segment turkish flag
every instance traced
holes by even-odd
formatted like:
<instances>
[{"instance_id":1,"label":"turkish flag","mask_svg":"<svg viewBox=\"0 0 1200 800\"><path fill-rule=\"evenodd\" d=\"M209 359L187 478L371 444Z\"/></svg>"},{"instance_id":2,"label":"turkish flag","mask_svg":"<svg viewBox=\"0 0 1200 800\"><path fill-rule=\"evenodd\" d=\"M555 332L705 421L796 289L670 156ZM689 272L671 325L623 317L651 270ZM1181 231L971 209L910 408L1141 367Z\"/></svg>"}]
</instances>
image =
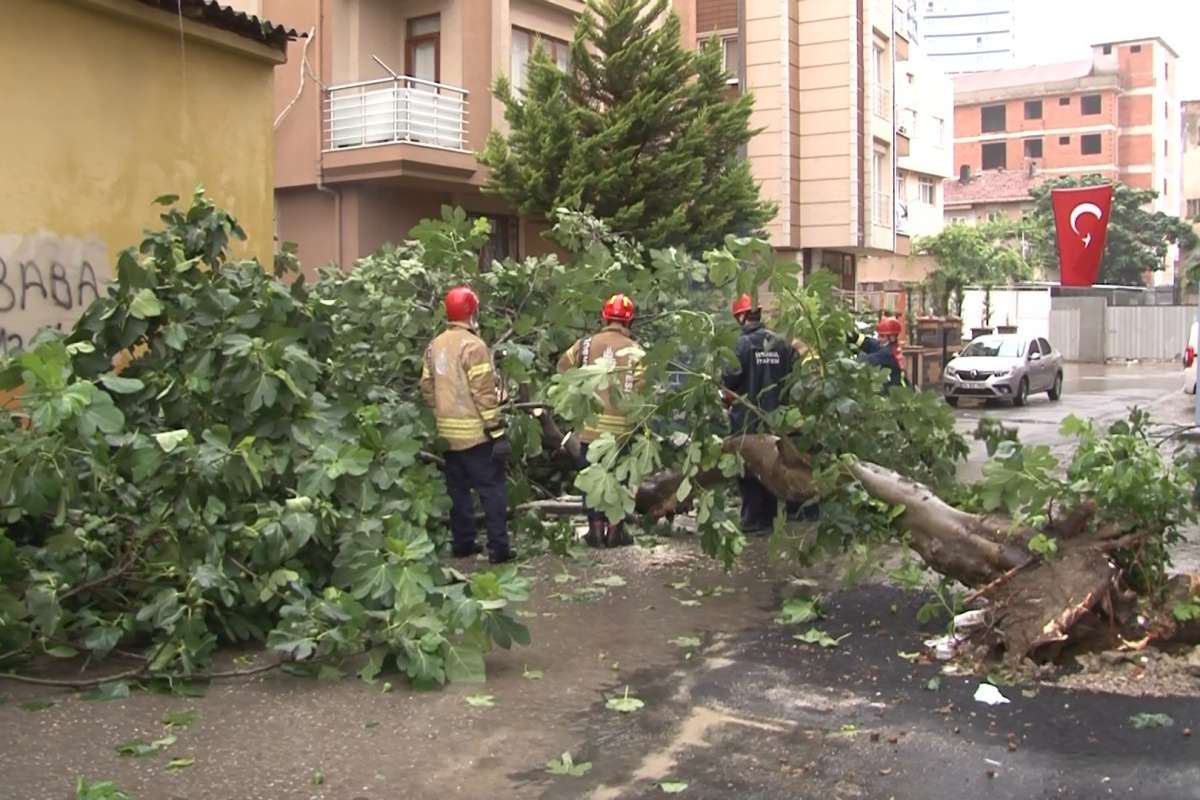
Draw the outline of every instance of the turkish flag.
<instances>
[{"instance_id":1,"label":"turkish flag","mask_svg":"<svg viewBox=\"0 0 1200 800\"><path fill-rule=\"evenodd\" d=\"M1091 286L1096 282L1105 245L1113 194L1113 185L1100 185L1079 188L1055 189L1051 191L1060 263L1061 286Z\"/></svg>"}]
</instances>

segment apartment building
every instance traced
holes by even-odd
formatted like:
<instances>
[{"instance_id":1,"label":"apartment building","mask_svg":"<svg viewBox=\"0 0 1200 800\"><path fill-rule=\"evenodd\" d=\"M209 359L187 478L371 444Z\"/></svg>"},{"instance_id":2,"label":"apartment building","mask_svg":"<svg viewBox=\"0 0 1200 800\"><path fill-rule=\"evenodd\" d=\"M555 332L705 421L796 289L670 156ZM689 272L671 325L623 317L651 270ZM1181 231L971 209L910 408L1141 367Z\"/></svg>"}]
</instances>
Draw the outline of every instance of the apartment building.
<instances>
[{"instance_id":1,"label":"apartment building","mask_svg":"<svg viewBox=\"0 0 1200 800\"><path fill-rule=\"evenodd\" d=\"M1182 181L1183 189L1184 213L1187 219L1200 227L1200 100L1193 100L1182 103L1183 131Z\"/></svg>"},{"instance_id":2,"label":"apartment building","mask_svg":"<svg viewBox=\"0 0 1200 800\"><path fill-rule=\"evenodd\" d=\"M1176 92L1177 54L1162 38L1096 44L1089 60L963 75L955 78L955 164L964 178L981 171L1002 170L1039 173L1051 176L1097 173L1136 187L1159 191L1154 208L1176 216L1181 212L1180 161L1182 148L1180 110Z\"/></svg>"},{"instance_id":3,"label":"apartment building","mask_svg":"<svg viewBox=\"0 0 1200 800\"><path fill-rule=\"evenodd\" d=\"M921 17L921 44L936 66L947 74L965 73L1007 68L1012 65L1014 56L1015 0L918 0Z\"/></svg>"},{"instance_id":4,"label":"apartment building","mask_svg":"<svg viewBox=\"0 0 1200 800\"><path fill-rule=\"evenodd\" d=\"M800 2L761 2L746 0L673 0L687 41L697 45L712 36L722 39L728 70L736 76L736 89L754 92L755 108L750 125L762 131L748 144L748 156L764 198L779 204L779 213L769 226L770 240L780 254L803 264L806 272L822 267L840 275L843 289L854 290L860 258L908 251L908 237L897 234L895 192L897 145L893 83L897 43L893 30L894 0L804 0Z\"/></svg>"},{"instance_id":5,"label":"apartment building","mask_svg":"<svg viewBox=\"0 0 1200 800\"><path fill-rule=\"evenodd\" d=\"M474 154L483 148L490 129L503 125L503 106L492 97L491 86L503 74L520 86L526 63L538 40L563 64L583 0L241 0L309 35L290 47L288 65L277 70L275 171L278 239L296 242L307 269L333 261L345 267L389 241L399 242L420 219L439 215L442 205L453 205L492 219L493 235L486 255L499 257L543 251L548 246L529 224L521 222L498 200L480 193L487 176Z\"/></svg>"}]
</instances>

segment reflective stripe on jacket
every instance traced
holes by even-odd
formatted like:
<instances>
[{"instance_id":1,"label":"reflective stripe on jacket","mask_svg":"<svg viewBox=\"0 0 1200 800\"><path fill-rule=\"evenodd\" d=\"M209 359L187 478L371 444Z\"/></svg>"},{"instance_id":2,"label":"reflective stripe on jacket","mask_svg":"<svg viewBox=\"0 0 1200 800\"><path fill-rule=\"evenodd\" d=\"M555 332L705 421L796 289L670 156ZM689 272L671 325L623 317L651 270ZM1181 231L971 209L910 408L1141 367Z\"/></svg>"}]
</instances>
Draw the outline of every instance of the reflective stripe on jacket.
<instances>
[{"instance_id":1,"label":"reflective stripe on jacket","mask_svg":"<svg viewBox=\"0 0 1200 800\"><path fill-rule=\"evenodd\" d=\"M619 381L623 393L631 393L640 387L644 370L639 364L635 354L622 352L637 346L626 327L612 322L592 336L578 340L562 355L558 363L558 372L563 373L570 369L594 364L604 359L612 359L615 365L614 371L610 377L610 381ZM623 435L632 431L633 424L619 407L618 400L608 389L602 389L595 394L603 407L600 414L588 420L579 436L581 442L590 443L605 433Z\"/></svg>"},{"instance_id":2,"label":"reflective stripe on jacket","mask_svg":"<svg viewBox=\"0 0 1200 800\"><path fill-rule=\"evenodd\" d=\"M434 411L438 435L447 441L451 450L465 450L503 435L496 375L488 348L475 332L464 323L453 322L427 346L420 383L423 400Z\"/></svg>"}]
</instances>

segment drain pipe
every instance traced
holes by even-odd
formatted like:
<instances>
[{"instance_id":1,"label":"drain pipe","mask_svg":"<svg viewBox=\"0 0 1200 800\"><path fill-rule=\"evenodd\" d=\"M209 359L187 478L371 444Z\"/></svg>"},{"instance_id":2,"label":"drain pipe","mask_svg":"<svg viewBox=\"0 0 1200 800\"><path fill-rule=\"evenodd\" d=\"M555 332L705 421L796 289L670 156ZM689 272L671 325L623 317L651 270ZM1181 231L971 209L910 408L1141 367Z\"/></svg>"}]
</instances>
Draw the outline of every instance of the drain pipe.
<instances>
[{"instance_id":1,"label":"drain pipe","mask_svg":"<svg viewBox=\"0 0 1200 800\"><path fill-rule=\"evenodd\" d=\"M316 187L318 191L332 196L334 200L335 235L335 258L339 269L344 269L343 264L342 207L342 196L340 190L327 187L324 182L324 166L322 153L324 133L321 136L322 143L319 144ZM325 8L323 2L318 9L318 26L324 33L325 17ZM319 47L317 52L318 64L318 75L323 78L325 65L322 51ZM323 120L319 118L317 123L323 127Z\"/></svg>"}]
</instances>

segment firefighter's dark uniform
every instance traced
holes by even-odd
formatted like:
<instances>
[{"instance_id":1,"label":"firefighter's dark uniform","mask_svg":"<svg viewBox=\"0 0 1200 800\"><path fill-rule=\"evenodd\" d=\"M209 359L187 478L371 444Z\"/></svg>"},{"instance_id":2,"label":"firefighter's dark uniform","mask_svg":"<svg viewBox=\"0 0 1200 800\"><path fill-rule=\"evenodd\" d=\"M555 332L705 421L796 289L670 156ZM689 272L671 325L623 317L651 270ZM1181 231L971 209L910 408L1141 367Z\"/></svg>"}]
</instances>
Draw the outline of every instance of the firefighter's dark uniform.
<instances>
[{"instance_id":1,"label":"firefighter's dark uniform","mask_svg":"<svg viewBox=\"0 0 1200 800\"><path fill-rule=\"evenodd\" d=\"M743 397L749 403L766 413L780 407L783 382L792 371L797 353L788 343L763 327L761 323L751 323L744 326L735 346L738 366L725 371L721 378L725 388ZM744 532L756 532L771 528L778 509L778 501L756 478L745 474L739 481L742 502L741 522ZM756 432L762 424L754 410L736 402L730 410L731 431L735 434Z\"/></svg>"},{"instance_id":2,"label":"firefighter's dark uniform","mask_svg":"<svg viewBox=\"0 0 1200 800\"><path fill-rule=\"evenodd\" d=\"M644 369L639 363L636 341L632 338L628 327L618 322L609 322L597 334L577 340L560 358L557 367L560 373L576 368L594 364L604 359L612 359L614 366L611 380L621 386L621 393L631 393L641 385ZM619 405L619 395L603 388L596 395L601 405L601 413L586 421L578 437L581 446L582 468L587 466L586 459L589 444L607 432L619 437L631 432L632 424ZM589 523L606 519L603 513L587 506L585 494L582 501Z\"/></svg>"},{"instance_id":3,"label":"firefighter's dark uniform","mask_svg":"<svg viewBox=\"0 0 1200 800\"><path fill-rule=\"evenodd\" d=\"M507 528L506 466L493 458L493 442L504 436L496 377L490 353L486 345L467 323L450 321L446 330L436 337L426 350L420 384L423 400L434 410L438 435L448 443L445 472L448 492L452 502L450 526L454 553L462 555L477 551L472 489L478 496L484 512L489 554L493 560L506 558L511 551Z\"/></svg>"},{"instance_id":4,"label":"firefighter's dark uniform","mask_svg":"<svg viewBox=\"0 0 1200 800\"><path fill-rule=\"evenodd\" d=\"M884 394L888 393L892 387L904 385L906 381L903 371L896 354L896 345L881 343L878 349L872 352L865 352L860 356L860 360L868 364L889 370L888 379L884 384L882 390Z\"/></svg>"}]
</instances>

